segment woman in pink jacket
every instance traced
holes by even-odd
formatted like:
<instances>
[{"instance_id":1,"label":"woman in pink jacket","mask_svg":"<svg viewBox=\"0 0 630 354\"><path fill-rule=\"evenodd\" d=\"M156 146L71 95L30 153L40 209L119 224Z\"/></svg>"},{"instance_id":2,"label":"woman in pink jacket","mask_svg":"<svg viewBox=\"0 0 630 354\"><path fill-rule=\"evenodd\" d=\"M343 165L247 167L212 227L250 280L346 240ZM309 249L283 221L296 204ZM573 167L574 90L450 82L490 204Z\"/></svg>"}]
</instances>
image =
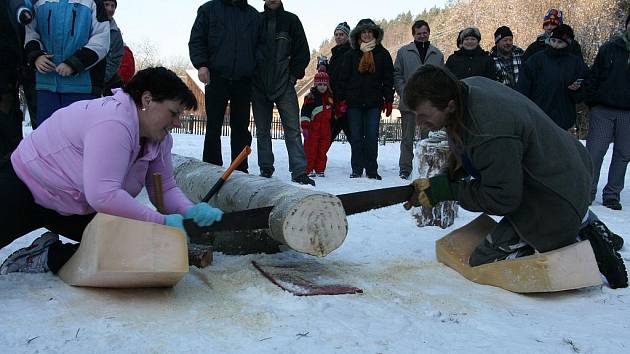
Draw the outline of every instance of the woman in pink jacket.
<instances>
[{"instance_id":1,"label":"woman in pink jacket","mask_svg":"<svg viewBox=\"0 0 630 354\"><path fill-rule=\"evenodd\" d=\"M6 259L0 268L0 274L15 272L57 272L74 253L78 245L60 243L58 234L79 242L86 226L97 212L182 228L183 218L193 218L200 225L208 225L221 219L222 212L204 203L194 205L175 184L171 160L172 139L170 129L181 126L180 115L183 110L197 108L197 102L193 94L175 73L163 67L142 70L121 90L115 90L113 96L78 102L57 111L39 127L23 140L11 156L0 161L0 224L3 230L0 234L0 248L30 232L43 227L51 231L39 237L28 247L17 251ZM152 174L157 172L162 175L166 216L134 199L146 185L149 195L153 196Z\"/></svg>"}]
</instances>

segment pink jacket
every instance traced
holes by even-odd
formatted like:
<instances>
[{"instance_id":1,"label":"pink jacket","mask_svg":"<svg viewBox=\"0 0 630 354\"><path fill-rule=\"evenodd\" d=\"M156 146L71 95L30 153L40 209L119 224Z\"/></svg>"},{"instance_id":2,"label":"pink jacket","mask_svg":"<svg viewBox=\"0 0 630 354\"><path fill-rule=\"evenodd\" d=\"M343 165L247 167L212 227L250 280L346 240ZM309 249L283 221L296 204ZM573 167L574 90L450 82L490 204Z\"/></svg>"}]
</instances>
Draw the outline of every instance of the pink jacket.
<instances>
[{"instance_id":1,"label":"pink jacket","mask_svg":"<svg viewBox=\"0 0 630 354\"><path fill-rule=\"evenodd\" d=\"M162 176L166 212L184 214L186 209L193 205L176 185L174 178L171 159L172 138L169 133L161 142L146 142L143 153L140 146L139 123L136 105L131 98L121 90L115 90L114 96L78 102L57 111L21 142L11 157L12 164L18 177L28 186L37 204L65 215L82 215L98 212L139 220L163 224L165 216L134 199L146 184L149 195L153 197L152 173L159 172Z\"/></svg>"}]
</instances>

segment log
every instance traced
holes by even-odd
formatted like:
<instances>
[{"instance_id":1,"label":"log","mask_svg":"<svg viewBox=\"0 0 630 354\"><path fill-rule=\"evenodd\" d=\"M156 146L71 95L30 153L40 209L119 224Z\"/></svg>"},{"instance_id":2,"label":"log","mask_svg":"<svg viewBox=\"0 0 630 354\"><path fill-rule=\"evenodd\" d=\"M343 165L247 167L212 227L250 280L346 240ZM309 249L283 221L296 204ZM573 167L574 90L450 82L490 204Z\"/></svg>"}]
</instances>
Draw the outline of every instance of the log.
<instances>
[{"instance_id":1,"label":"log","mask_svg":"<svg viewBox=\"0 0 630 354\"><path fill-rule=\"evenodd\" d=\"M447 165L450 152L446 133L442 131L428 133L429 137L420 141L417 145L416 150L416 156L418 163L419 178L429 178L439 173L443 167ZM418 207L411 210L412 215L416 218L418 227L431 226L438 226L444 229L452 225L457 216L458 206L455 201L446 201L438 204L432 208Z\"/></svg>"},{"instance_id":2,"label":"log","mask_svg":"<svg viewBox=\"0 0 630 354\"><path fill-rule=\"evenodd\" d=\"M336 196L323 192L291 185L274 178L270 179L235 171L219 192L210 199L209 203L227 212L270 206L274 207L269 217L270 229L265 231L271 238L279 243L299 252L321 257L325 256L339 247L344 242L348 227L345 211L341 202ZM223 168L188 157L173 155L173 165L177 184L191 201L196 202L201 200L224 172Z\"/></svg>"},{"instance_id":3,"label":"log","mask_svg":"<svg viewBox=\"0 0 630 354\"><path fill-rule=\"evenodd\" d=\"M189 265L194 266L198 268L204 268L208 266L212 263L213 259L213 250L212 246L189 243L188 246L188 253Z\"/></svg>"}]
</instances>

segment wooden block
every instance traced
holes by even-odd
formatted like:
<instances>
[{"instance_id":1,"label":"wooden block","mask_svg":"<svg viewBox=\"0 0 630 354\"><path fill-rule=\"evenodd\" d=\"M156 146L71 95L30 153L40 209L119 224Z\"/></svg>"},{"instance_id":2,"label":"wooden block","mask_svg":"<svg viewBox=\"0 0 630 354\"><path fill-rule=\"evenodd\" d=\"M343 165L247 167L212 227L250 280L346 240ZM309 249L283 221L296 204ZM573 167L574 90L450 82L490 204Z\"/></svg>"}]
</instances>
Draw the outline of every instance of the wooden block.
<instances>
[{"instance_id":1,"label":"wooden block","mask_svg":"<svg viewBox=\"0 0 630 354\"><path fill-rule=\"evenodd\" d=\"M66 283L76 286L119 288L158 287L167 287L174 286L188 271L188 261L187 242L183 233L177 229L161 225L102 214L97 214L84 231L79 249L61 269L59 275Z\"/></svg>"},{"instance_id":2,"label":"wooden block","mask_svg":"<svg viewBox=\"0 0 630 354\"><path fill-rule=\"evenodd\" d=\"M579 242L559 249L544 253L540 253L512 260L500 261L475 267L469 267L468 261L470 254L495 227L497 222L484 214L466 225L450 233L436 242L436 254L439 261L454 269L468 279L474 282L498 287L518 293L554 292L600 285L602 281L590 243L586 241Z\"/></svg>"}]
</instances>

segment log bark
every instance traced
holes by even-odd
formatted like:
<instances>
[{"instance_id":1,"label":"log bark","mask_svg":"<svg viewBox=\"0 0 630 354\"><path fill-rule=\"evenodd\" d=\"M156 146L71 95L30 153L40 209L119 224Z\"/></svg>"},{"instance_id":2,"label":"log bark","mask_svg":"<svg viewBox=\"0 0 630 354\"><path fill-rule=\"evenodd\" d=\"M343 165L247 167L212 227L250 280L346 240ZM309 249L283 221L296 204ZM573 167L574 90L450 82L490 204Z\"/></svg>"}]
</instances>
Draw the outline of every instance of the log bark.
<instances>
[{"instance_id":1,"label":"log bark","mask_svg":"<svg viewBox=\"0 0 630 354\"><path fill-rule=\"evenodd\" d=\"M429 178L439 173L448 163L448 158L450 154L447 137L445 132L429 132L429 137L420 141L417 145L416 154L418 165L419 178ZM457 216L458 206L455 201L446 201L438 204L432 208L428 208L420 207L412 209L412 214L416 219L419 227L428 226L438 226L444 229L452 225Z\"/></svg>"},{"instance_id":2,"label":"log bark","mask_svg":"<svg viewBox=\"0 0 630 354\"><path fill-rule=\"evenodd\" d=\"M269 217L270 229L266 231L272 239L296 251L322 257L327 255L342 244L347 234L347 221L343 206L335 195L291 185L274 178L268 179L235 171L219 192L210 200L210 204L227 212L270 206L275 206ZM192 158L173 155L173 165L177 184L192 202L199 202L223 173L224 169Z\"/></svg>"},{"instance_id":3,"label":"log bark","mask_svg":"<svg viewBox=\"0 0 630 354\"><path fill-rule=\"evenodd\" d=\"M208 266L212 263L213 259L213 250L212 246L203 245L188 243L188 255L189 265L194 266L198 268L204 268Z\"/></svg>"}]
</instances>

